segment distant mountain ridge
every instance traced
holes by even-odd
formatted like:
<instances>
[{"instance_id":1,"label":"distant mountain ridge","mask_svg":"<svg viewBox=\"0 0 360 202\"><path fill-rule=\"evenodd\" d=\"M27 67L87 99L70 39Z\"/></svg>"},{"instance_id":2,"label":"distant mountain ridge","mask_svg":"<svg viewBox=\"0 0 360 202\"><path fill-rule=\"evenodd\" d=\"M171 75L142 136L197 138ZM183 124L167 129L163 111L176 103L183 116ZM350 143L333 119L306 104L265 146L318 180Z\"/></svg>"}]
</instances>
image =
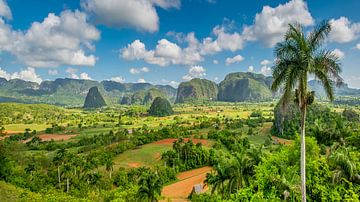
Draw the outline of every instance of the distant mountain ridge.
<instances>
[{"instance_id":1,"label":"distant mountain ridge","mask_svg":"<svg viewBox=\"0 0 360 202\"><path fill-rule=\"evenodd\" d=\"M107 104L112 104L119 103L121 99L124 95L132 94L142 90L148 90L152 88L158 89L166 95L168 99L175 99L176 93L176 89L167 85L154 85L147 83L120 83L112 81L104 81L100 82L91 80L85 80L65 78L60 78L53 81L44 81L40 84L33 82L26 81L18 79L8 80L0 77L0 102L8 102L6 101L29 103L43 103L70 106L82 106L86 95L91 87L97 87L99 91L103 96Z\"/></svg>"},{"instance_id":2,"label":"distant mountain ridge","mask_svg":"<svg viewBox=\"0 0 360 202\"><path fill-rule=\"evenodd\" d=\"M186 82L182 82L177 89L168 85L155 85L148 83L120 83L113 81L102 81L84 80L64 78L60 78L53 81L44 81L40 84L18 79L7 80L0 77L0 102L44 103L68 106L82 106L88 92L91 87L96 87L108 105L115 104L150 104L155 97L162 97L176 103L216 100L230 102L259 101L268 101L279 96L273 93L270 89L272 81L272 77L268 77L261 74L246 72L235 72L227 75L225 79L218 84L209 80L196 78ZM352 89L345 84L339 87L335 87L335 96L349 96L360 97L360 89ZM325 92L318 81L313 80L309 82L309 88L315 91L318 98L325 98Z\"/></svg>"}]
</instances>

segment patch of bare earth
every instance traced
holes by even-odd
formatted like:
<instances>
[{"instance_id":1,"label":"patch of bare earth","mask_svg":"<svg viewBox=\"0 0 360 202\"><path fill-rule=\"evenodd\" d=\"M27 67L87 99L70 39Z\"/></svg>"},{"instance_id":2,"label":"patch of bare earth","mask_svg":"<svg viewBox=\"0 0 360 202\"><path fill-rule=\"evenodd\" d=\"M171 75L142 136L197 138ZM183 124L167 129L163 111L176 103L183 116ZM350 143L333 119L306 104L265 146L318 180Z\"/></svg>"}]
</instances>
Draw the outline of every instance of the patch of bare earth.
<instances>
[{"instance_id":1,"label":"patch of bare earth","mask_svg":"<svg viewBox=\"0 0 360 202\"><path fill-rule=\"evenodd\" d=\"M203 186L203 192L207 191L208 187L204 185L204 182L206 178L207 173L211 172L212 168L207 166L202 168L196 169L189 171L183 172L177 175L177 177L180 181L170 185L164 187L162 191L162 196L165 197L164 201L188 201L187 197L190 195L194 186L200 184Z\"/></svg>"},{"instance_id":2,"label":"patch of bare earth","mask_svg":"<svg viewBox=\"0 0 360 202\"><path fill-rule=\"evenodd\" d=\"M69 135L65 134L42 134L40 135L36 135L43 141L50 141L52 140L57 141L68 140L72 138L77 136L79 134L73 134ZM31 141L32 138L29 139L23 142L26 142L24 143Z\"/></svg>"},{"instance_id":3,"label":"patch of bare earth","mask_svg":"<svg viewBox=\"0 0 360 202\"><path fill-rule=\"evenodd\" d=\"M130 163L128 163L128 166L132 168L136 168L140 167L140 163L134 162Z\"/></svg>"},{"instance_id":4,"label":"patch of bare earth","mask_svg":"<svg viewBox=\"0 0 360 202\"><path fill-rule=\"evenodd\" d=\"M282 144L286 145L291 144L292 141L290 140L285 139L274 136L272 136L272 138L276 145L277 144Z\"/></svg>"}]
</instances>

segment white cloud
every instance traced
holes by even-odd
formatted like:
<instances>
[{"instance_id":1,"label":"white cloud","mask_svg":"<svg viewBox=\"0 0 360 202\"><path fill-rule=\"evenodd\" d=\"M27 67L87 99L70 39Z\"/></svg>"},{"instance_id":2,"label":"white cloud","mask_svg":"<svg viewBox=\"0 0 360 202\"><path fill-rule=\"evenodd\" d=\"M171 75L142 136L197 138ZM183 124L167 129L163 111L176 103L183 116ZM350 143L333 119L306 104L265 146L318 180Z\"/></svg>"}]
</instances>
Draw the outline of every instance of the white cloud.
<instances>
[{"instance_id":1,"label":"white cloud","mask_svg":"<svg viewBox=\"0 0 360 202\"><path fill-rule=\"evenodd\" d=\"M180 8L180 0L115 0L82 0L81 4L84 9L95 17L97 23L107 25L105 26L120 28L129 27L133 27L139 30L144 30L150 32L156 32L159 28L159 17L156 10L156 6L166 9L173 8Z\"/></svg>"},{"instance_id":2,"label":"white cloud","mask_svg":"<svg viewBox=\"0 0 360 202\"><path fill-rule=\"evenodd\" d=\"M338 59L343 59L345 55L345 53L338 49L334 49L332 52L334 55L338 57Z\"/></svg>"},{"instance_id":3,"label":"white cloud","mask_svg":"<svg viewBox=\"0 0 360 202\"><path fill-rule=\"evenodd\" d=\"M213 29L213 33L216 37L217 38L215 40L210 37L203 39L201 46L201 52L203 55L212 54L223 51L224 50L229 50L233 52L237 50L243 49L245 41L243 37L240 33L235 32L233 33L227 33L226 31L226 27L224 26L217 26Z\"/></svg>"},{"instance_id":4,"label":"white cloud","mask_svg":"<svg viewBox=\"0 0 360 202\"><path fill-rule=\"evenodd\" d=\"M185 39L188 44L187 48L181 48L176 44L164 39L159 40L155 50L147 50L144 43L143 44L140 40L136 40L130 44L126 47L121 49L120 55L123 59L130 60L143 60L150 64L155 64L161 66L167 66L171 64L193 65L203 60L203 59L199 52L198 46L198 42L193 33L189 33Z\"/></svg>"},{"instance_id":5,"label":"white cloud","mask_svg":"<svg viewBox=\"0 0 360 202\"><path fill-rule=\"evenodd\" d=\"M225 65L230 65L236 63L238 63L244 60L244 59L241 55L237 55L231 58L230 57L226 58L225 63L227 64Z\"/></svg>"},{"instance_id":6,"label":"white cloud","mask_svg":"<svg viewBox=\"0 0 360 202\"><path fill-rule=\"evenodd\" d=\"M42 81L42 80L39 75L36 74L35 69L31 67L27 67L27 69L21 70L22 71L11 73L13 74L8 73L0 68L0 77L4 78L8 80L13 79L21 79L27 81L35 82L37 83L41 83Z\"/></svg>"},{"instance_id":7,"label":"white cloud","mask_svg":"<svg viewBox=\"0 0 360 202\"><path fill-rule=\"evenodd\" d=\"M82 73L81 73L79 78L85 80L92 80L92 78L88 75L89 74L84 72Z\"/></svg>"},{"instance_id":8,"label":"white cloud","mask_svg":"<svg viewBox=\"0 0 360 202\"><path fill-rule=\"evenodd\" d=\"M206 75L206 69L204 67L196 65L197 66L191 66L188 71L188 74L184 75L182 78L183 80L187 80L187 81L192 79L194 78L198 78L205 77Z\"/></svg>"},{"instance_id":9,"label":"white cloud","mask_svg":"<svg viewBox=\"0 0 360 202\"><path fill-rule=\"evenodd\" d=\"M58 71L55 69L50 69L49 71L48 69L48 74L52 76L54 76L58 74Z\"/></svg>"},{"instance_id":10,"label":"white cloud","mask_svg":"<svg viewBox=\"0 0 360 202\"><path fill-rule=\"evenodd\" d=\"M244 37L248 40L260 40L265 46L269 47L273 47L276 43L281 41L288 28L288 23L299 23L305 26L309 26L314 24L314 20L308 10L307 4L302 0L293 0L287 3L278 5L277 7L273 8L269 6L264 6L261 12L256 14L254 24L245 28L243 32Z\"/></svg>"},{"instance_id":11,"label":"white cloud","mask_svg":"<svg viewBox=\"0 0 360 202\"><path fill-rule=\"evenodd\" d=\"M356 46L357 49L360 50L360 44L359 42Z\"/></svg>"},{"instance_id":12,"label":"white cloud","mask_svg":"<svg viewBox=\"0 0 360 202\"><path fill-rule=\"evenodd\" d=\"M214 77L214 81L217 81L215 82L219 81L219 78L218 77Z\"/></svg>"},{"instance_id":13,"label":"white cloud","mask_svg":"<svg viewBox=\"0 0 360 202\"><path fill-rule=\"evenodd\" d=\"M78 70L74 68L69 68L71 67L67 68L65 72L71 74L73 74L77 73Z\"/></svg>"},{"instance_id":14,"label":"white cloud","mask_svg":"<svg viewBox=\"0 0 360 202\"><path fill-rule=\"evenodd\" d=\"M272 74L272 70L271 67L266 66L262 66L261 69L261 73L266 76L270 76Z\"/></svg>"},{"instance_id":15,"label":"white cloud","mask_svg":"<svg viewBox=\"0 0 360 202\"><path fill-rule=\"evenodd\" d=\"M156 57L160 57L172 59L177 59L181 57L181 53L182 51L180 47L176 44L169 41L165 39L160 39L162 40L159 40L155 50L155 55Z\"/></svg>"},{"instance_id":16,"label":"white cloud","mask_svg":"<svg viewBox=\"0 0 360 202\"><path fill-rule=\"evenodd\" d=\"M135 74L146 73L150 71L151 70L147 67L143 67L141 68L132 68L128 71L132 74Z\"/></svg>"},{"instance_id":17,"label":"white cloud","mask_svg":"<svg viewBox=\"0 0 360 202\"><path fill-rule=\"evenodd\" d=\"M167 79L162 79L162 81L161 82L166 85L171 85L173 87L177 88L179 84L179 82L166 80Z\"/></svg>"},{"instance_id":18,"label":"white cloud","mask_svg":"<svg viewBox=\"0 0 360 202\"><path fill-rule=\"evenodd\" d=\"M67 68L65 72L68 73L70 78L75 79L91 80L93 79L88 75L88 73L84 72L80 73L80 75L77 74L78 70L74 68Z\"/></svg>"},{"instance_id":19,"label":"white cloud","mask_svg":"<svg viewBox=\"0 0 360 202\"><path fill-rule=\"evenodd\" d=\"M6 1L4 0L0 0L0 16L2 16L8 19L12 19L12 13Z\"/></svg>"},{"instance_id":20,"label":"white cloud","mask_svg":"<svg viewBox=\"0 0 360 202\"><path fill-rule=\"evenodd\" d=\"M142 78L140 78L136 81L139 83L146 83L146 80Z\"/></svg>"},{"instance_id":21,"label":"white cloud","mask_svg":"<svg viewBox=\"0 0 360 202\"><path fill-rule=\"evenodd\" d=\"M266 59L262 61L261 62L260 64L264 66L272 64L272 61L266 60Z\"/></svg>"},{"instance_id":22,"label":"white cloud","mask_svg":"<svg viewBox=\"0 0 360 202\"><path fill-rule=\"evenodd\" d=\"M62 12L59 17L51 12L42 22L34 22L28 30L24 31L16 31L12 30L11 26L4 23L4 21L0 18L0 35L2 35L0 42L0 50L8 52L15 56L21 61L29 66L38 67L57 67L61 65L73 65L94 66L96 62L96 57L93 55L88 55L85 53L85 49L94 50L93 41L100 39L100 33L94 26L87 23L87 18L86 14L79 11L73 12L68 10Z\"/></svg>"},{"instance_id":23,"label":"white cloud","mask_svg":"<svg viewBox=\"0 0 360 202\"><path fill-rule=\"evenodd\" d=\"M1 66L0 69L0 78L4 78L8 80L11 79L11 75L4 70L2 70Z\"/></svg>"},{"instance_id":24,"label":"white cloud","mask_svg":"<svg viewBox=\"0 0 360 202\"><path fill-rule=\"evenodd\" d=\"M172 64L189 65L195 65L204 60L203 56L217 53L223 51L229 51L233 52L244 48L246 42L259 40L267 46L271 47L281 40L288 28L288 24L298 22L306 26L314 25L314 21L307 7L307 4L302 0L293 0L285 4L281 4L274 8L265 5L261 13L256 14L254 25L246 26L242 32L231 31L233 27L232 24L228 25L215 26L212 31L212 37L207 37L199 41L193 32L186 35L182 33L168 32L167 36L172 36L180 43L186 42L189 46L182 48L177 44L164 39L159 40L157 45L154 50L147 50L144 43L139 40L136 40L121 50L120 56L124 59L131 60L143 60L150 64L155 64L161 66L167 66Z\"/></svg>"},{"instance_id":25,"label":"white cloud","mask_svg":"<svg viewBox=\"0 0 360 202\"><path fill-rule=\"evenodd\" d=\"M125 82L125 78L121 76L116 76L118 77L113 77L109 80L120 83L124 83Z\"/></svg>"},{"instance_id":26,"label":"white cloud","mask_svg":"<svg viewBox=\"0 0 360 202\"><path fill-rule=\"evenodd\" d=\"M219 61L217 60L213 60L213 64L219 64Z\"/></svg>"},{"instance_id":27,"label":"white cloud","mask_svg":"<svg viewBox=\"0 0 360 202\"><path fill-rule=\"evenodd\" d=\"M249 66L248 68L248 72L253 72L254 71L254 67L253 66Z\"/></svg>"},{"instance_id":28,"label":"white cloud","mask_svg":"<svg viewBox=\"0 0 360 202\"><path fill-rule=\"evenodd\" d=\"M339 19L331 19L330 22L332 26L332 29L329 35L329 37L330 41L334 42L343 43L350 42L358 38L360 33L360 23L352 23L348 18L344 17L340 17Z\"/></svg>"}]
</instances>

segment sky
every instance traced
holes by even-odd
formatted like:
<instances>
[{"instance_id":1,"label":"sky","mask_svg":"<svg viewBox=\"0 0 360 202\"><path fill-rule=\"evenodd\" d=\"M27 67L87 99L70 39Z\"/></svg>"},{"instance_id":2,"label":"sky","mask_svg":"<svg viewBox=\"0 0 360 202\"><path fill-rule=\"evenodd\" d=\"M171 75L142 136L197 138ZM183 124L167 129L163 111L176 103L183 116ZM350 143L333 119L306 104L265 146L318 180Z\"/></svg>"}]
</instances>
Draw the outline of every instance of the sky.
<instances>
[{"instance_id":1,"label":"sky","mask_svg":"<svg viewBox=\"0 0 360 202\"><path fill-rule=\"evenodd\" d=\"M57 78L68 78L98 80L111 80L119 82L146 82L156 84L167 84L176 87L179 83L197 77L220 82L229 72L252 72L270 75L274 59L274 46L281 41L289 23L301 23L307 33L323 20L329 20L332 28L324 47L338 56L343 68L342 76L351 87L360 88L360 0L313 0L309 1L297 0L286 1L264 0L243 1L235 0L38 0L34 1L14 0L0 0L0 76L9 79L18 78L39 83L45 80L53 80Z\"/></svg>"}]
</instances>

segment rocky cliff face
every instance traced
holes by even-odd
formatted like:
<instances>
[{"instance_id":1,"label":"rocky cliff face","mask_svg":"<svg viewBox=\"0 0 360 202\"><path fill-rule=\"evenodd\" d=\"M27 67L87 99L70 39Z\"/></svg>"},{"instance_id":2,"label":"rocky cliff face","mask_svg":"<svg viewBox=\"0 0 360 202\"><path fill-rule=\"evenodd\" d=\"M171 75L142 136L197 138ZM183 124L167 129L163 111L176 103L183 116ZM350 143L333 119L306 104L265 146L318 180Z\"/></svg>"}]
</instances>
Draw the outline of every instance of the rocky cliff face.
<instances>
[{"instance_id":1,"label":"rocky cliff face","mask_svg":"<svg viewBox=\"0 0 360 202\"><path fill-rule=\"evenodd\" d=\"M85 100L84 107L85 108L99 108L105 106L106 106L105 100L104 99L100 93L97 87L94 87L90 88Z\"/></svg>"},{"instance_id":2,"label":"rocky cliff face","mask_svg":"<svg viewBox=\"0 0 360 202\"><path fill-rule=\"evenodd\" d=\"M179 103L198 101L211 100L217 100L218 88L216 84L216 83L209 80L196 78L197 79L193 79L190 81L181 83L178 88L176 102Z\"/></svg>"},{"instance_id":3,"label":"rocky cliff face","mask_svg":"<svg viewBox=\"0 0 360 202\"><path fill-rule=\"evenodd\" d=\"M227 75L223 81L219 84L219 88L218 99L220 101L234 102L253 101L261 101L270 100L272 97L272 92L270 91L271 79L270 77L266 77L262 74L248 73L239 72L237 73L232 73Z\"/></svg>"}]
</instances>

